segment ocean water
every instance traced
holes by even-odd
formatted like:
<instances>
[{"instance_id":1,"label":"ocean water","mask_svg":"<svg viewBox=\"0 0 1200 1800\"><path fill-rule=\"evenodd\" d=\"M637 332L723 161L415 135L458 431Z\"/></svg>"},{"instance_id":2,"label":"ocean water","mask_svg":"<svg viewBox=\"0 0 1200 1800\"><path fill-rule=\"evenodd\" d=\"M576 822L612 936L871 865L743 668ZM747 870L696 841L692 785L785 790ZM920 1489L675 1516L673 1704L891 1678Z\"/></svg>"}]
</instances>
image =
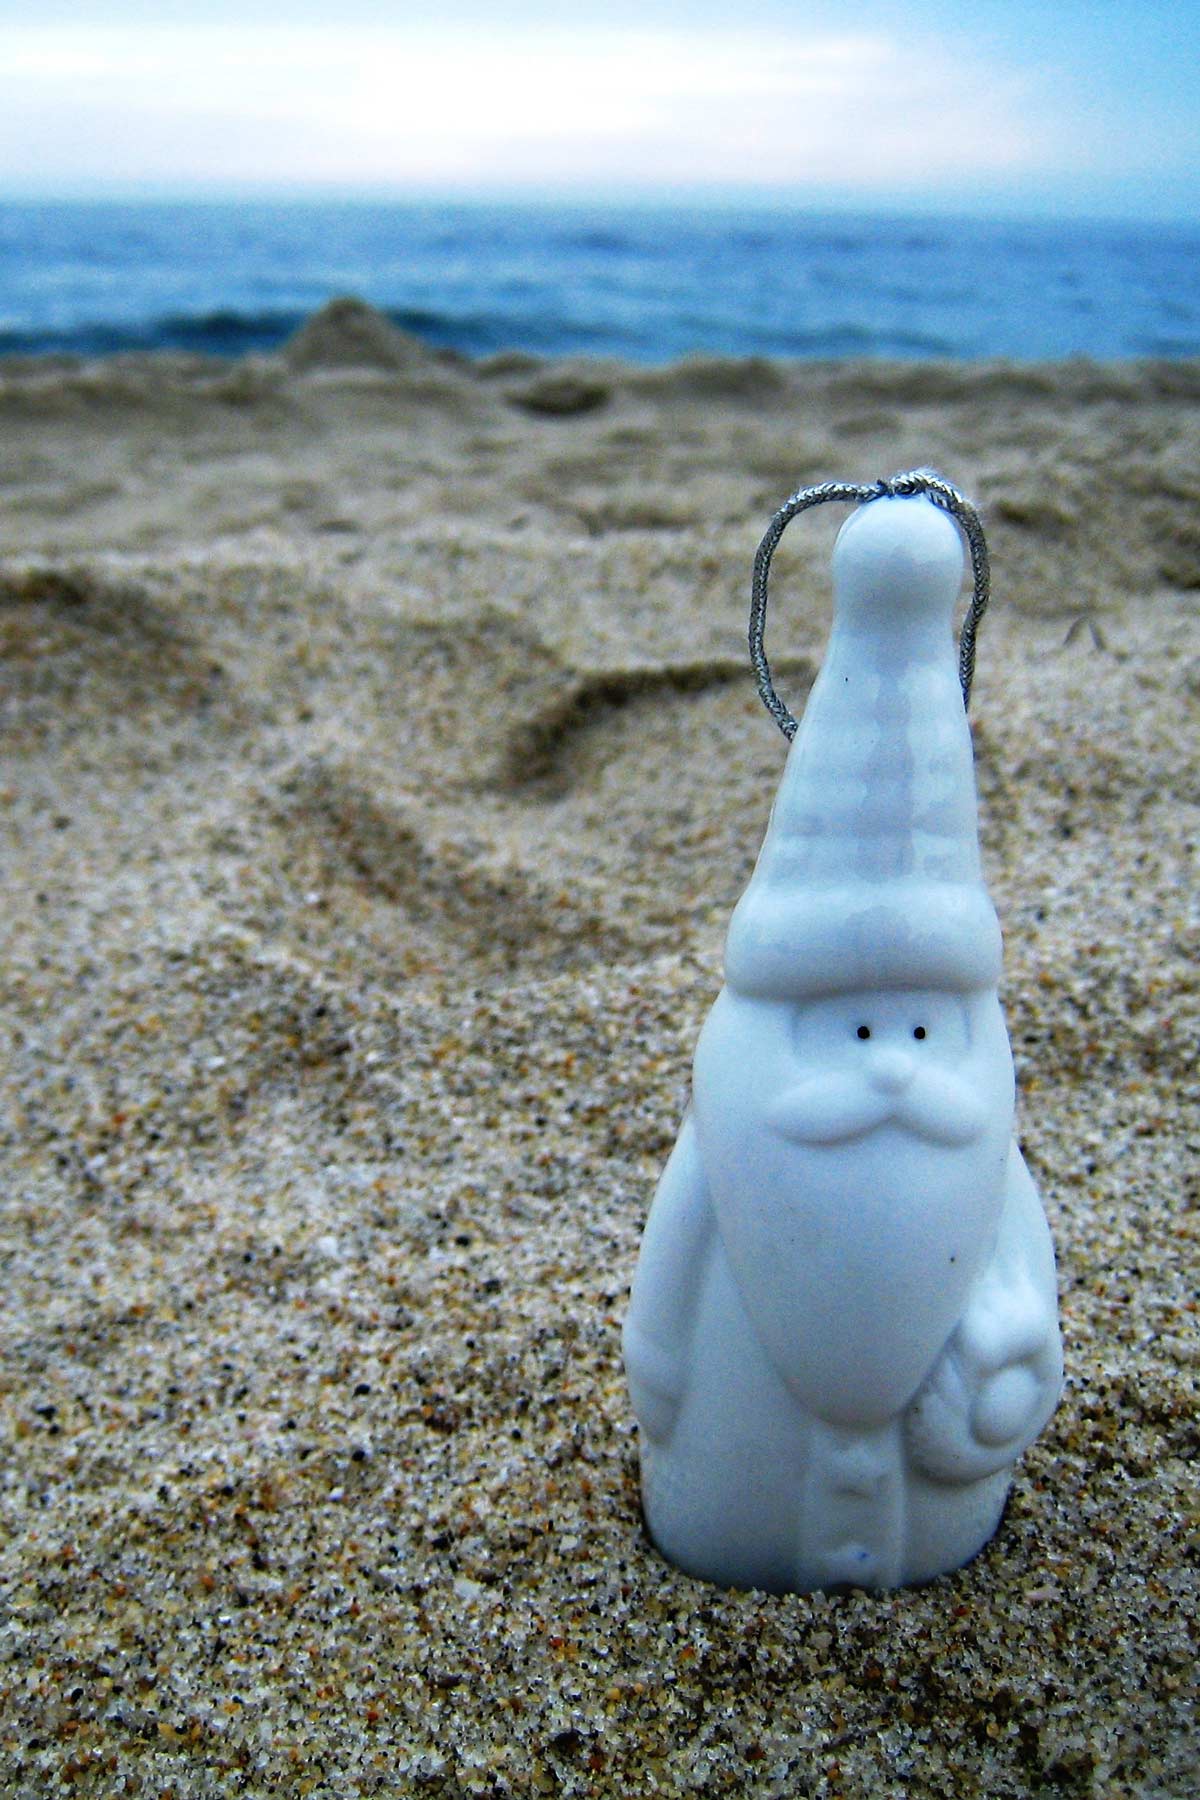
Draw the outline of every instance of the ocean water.
<instances>
[{"instance_id":1,"label":"ocean water","mask_svg":"<svg viewBox=\"0 0 1200 1800\"><path fill-rule=\"evenodd\" d=\"M479 356L506 348L550 355L585 352L656 363L691 352L798 357L1179 357L1200 355L1200 227L853 216L770 208L283 201L235 203L0 202L0 355L172 348L228 356L276 347L327 299L340 294L359 295L432 344Z\"/></svg>"}]
</instances>

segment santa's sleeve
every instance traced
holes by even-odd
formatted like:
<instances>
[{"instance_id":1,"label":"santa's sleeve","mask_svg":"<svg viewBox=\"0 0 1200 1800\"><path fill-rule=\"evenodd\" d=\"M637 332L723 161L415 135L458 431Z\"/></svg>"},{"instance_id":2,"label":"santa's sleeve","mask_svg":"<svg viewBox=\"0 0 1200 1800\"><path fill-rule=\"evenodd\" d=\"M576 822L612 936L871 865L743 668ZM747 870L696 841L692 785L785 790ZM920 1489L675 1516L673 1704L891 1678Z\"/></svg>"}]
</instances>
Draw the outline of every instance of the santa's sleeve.
<instances>
[{"instance_id":1,"label":"santa's sleeve","mask_svg":"<svg viewBox=\"0 0 1200 1800\"><path fill-rule=\"evenodd\" d=\"M641 1427L650 1438L660 1440L669 1436L686 1388L689 1353L701 1283L713 1230L713 1214L702 1169L694 1123L689 1113L684 1119L677 1143L659 1182L642 1240L623 1336L624 1363L633 1406Z\"/></svg>"}]
</instances>

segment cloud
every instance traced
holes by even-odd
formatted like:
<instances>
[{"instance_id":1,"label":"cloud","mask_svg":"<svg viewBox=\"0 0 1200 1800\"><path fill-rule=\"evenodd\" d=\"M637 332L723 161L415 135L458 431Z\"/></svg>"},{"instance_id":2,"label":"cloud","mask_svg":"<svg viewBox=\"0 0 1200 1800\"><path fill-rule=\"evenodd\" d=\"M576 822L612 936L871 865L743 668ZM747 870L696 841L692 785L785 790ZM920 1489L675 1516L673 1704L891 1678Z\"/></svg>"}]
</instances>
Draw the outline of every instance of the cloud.
<instances>
[{"instance_id":1,"label":"cloud","mask_svg":"<svg viewBox=\"0 0 1200 1800\"><path fill-rule=\"evenodd\" d=\"M1072 132L1046 102L1035 77L960 67L938 41L851 30L812 36L779 32L587 26L580 29L253 26L8 27L0 79L0 164L18 181L64 185L148 182L525 185L698 183L843 186L854 190L939 188L1051 169L1071 153Z\"/></svg>"}]
</instances>

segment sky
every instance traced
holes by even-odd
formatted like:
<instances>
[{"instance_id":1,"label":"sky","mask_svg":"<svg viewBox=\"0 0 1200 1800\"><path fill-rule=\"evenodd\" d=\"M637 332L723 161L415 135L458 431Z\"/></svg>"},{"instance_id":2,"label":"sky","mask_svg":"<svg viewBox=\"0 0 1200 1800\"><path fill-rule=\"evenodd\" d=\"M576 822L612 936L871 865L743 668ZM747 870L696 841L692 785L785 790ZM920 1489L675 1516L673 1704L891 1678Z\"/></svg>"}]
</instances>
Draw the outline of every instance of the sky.
<instances>
[{"instance_id":1,"label":"sky","mask_svg":"<svg viewBox=\"0 0 1200 1800\"><path fill-rule=\"evenodd\" d=\"M978 0L967 6L895 0L836 5L822 0L610 0L604 5L526 0L411 5L360 0L270 6L263 0L95 0L0 0L0 195L298 193L543 194L587 197L784 195L822 205L944 211L1192 219L1200 212L1200 7L1174 0Z\"/></svg>"}]
</instances>

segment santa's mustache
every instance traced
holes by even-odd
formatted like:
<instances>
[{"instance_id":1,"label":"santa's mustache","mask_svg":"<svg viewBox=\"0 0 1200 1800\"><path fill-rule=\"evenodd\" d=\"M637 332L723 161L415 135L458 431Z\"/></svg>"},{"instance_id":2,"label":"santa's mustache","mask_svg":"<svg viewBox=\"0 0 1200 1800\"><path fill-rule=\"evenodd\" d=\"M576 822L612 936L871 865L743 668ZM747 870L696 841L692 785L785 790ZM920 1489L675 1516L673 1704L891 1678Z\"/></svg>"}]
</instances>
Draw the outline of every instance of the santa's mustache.
<instances>
[{"instance_id":1,"label":"santa's mustache","mask_svg":"<svg viewBox=\"0 0 1200 1800\"><path fill-rule=\"evenodd\" d=\"M768 1121L789 1139L816 1145L835 1144L857 1138L882 1125L894 1122L930 1142L944 1146L962 1146L978 1136L986 1123L986 1108L970 1087L957 1076L946 1070L920 1070L908 1075L884 1066L872 1076L862 1072L832 1072L811 1076L790 1089L769 1108Z\"/></svg>"}]
</instances>

